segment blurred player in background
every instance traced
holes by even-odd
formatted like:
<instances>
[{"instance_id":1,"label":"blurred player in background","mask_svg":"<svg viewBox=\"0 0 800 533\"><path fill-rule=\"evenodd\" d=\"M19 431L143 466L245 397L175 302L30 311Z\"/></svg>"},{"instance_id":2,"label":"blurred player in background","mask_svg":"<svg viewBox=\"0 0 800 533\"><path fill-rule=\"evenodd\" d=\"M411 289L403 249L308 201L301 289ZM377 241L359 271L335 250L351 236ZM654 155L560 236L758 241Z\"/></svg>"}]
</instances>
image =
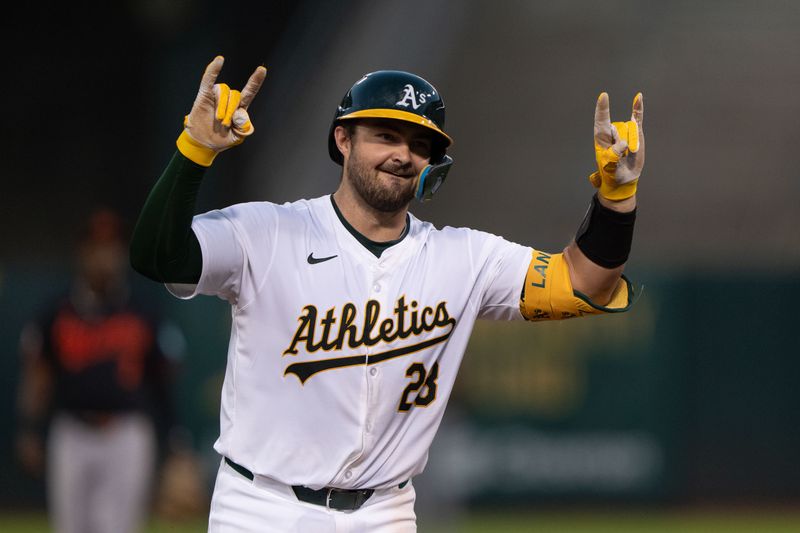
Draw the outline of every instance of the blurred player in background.
<instances>
[{"instance_id":1,"label":"blurred player in background","mask_svg":"<svg viewBox=\"0 0 800 533\"><path fill-rule=\"evenodd\" d=\"M158 449L158 436L165 434L173 419L169 390L175 367L165 355L178 356L183 347L180 331L173 326L159 327L153 318L133 304L127 277L127 245L119 216L109 209L99 209L91 215L77 248L76 274L68 293L43 310L42 316L26 325L21 336L22 376L18 405L20 424L16 444L18 456L26 470L34 474L46 473L48 504L53 529L59 533L124 533L138 531L146 516Z\"/></svg>"}]
</instances>

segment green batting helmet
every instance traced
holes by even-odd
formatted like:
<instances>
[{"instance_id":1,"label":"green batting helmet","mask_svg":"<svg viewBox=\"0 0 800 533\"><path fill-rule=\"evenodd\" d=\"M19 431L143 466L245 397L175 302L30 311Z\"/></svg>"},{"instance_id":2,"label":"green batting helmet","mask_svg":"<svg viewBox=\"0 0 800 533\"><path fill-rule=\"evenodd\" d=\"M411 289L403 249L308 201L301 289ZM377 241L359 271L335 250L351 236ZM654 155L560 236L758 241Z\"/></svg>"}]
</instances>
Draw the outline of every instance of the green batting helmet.
<instances>
[{"instance_id":1,"label":"green batting helmet","mask_svg":"<svg viewBox=\"0 0 800 533\"><path fill-rule=\"evenodd\" d=\"M435 87L423 78L409 72L389 70L382 70L366 74L348 90L337 109L329 131L328 144L330 158L339 165L343 164L343 156L335 144L334 130L342 121L363 118L386 118L408 122L425 127L434 133L433 150L431 156L431 167L423 171L420 181L417 197L421 200L427 200L443 182L453 159L445 155L445 151L452 143L452 139L444 132L445 110L444 102Z\"/></svg>"}]
</instances>

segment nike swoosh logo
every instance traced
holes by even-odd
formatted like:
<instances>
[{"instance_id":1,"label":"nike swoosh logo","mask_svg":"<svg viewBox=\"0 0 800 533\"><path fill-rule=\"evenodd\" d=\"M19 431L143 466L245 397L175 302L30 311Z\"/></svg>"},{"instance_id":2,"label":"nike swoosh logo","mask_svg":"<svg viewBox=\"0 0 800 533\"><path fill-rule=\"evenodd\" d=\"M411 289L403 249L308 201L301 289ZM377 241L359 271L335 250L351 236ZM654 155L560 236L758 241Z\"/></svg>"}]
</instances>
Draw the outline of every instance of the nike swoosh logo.
<instances>
[{"instance_id":1,"label":"nike swoosh logo","mask_svg":"<svg viewBox=\"0 0 800 533\"><path fill-rule=\"evenodd\" d=\"M315 264L330 260L336 257L337 257L337 255L321 258L314 258L313 256L313 252L308 255L307 260L309 264Z\"/></svg>"}]
</instances>

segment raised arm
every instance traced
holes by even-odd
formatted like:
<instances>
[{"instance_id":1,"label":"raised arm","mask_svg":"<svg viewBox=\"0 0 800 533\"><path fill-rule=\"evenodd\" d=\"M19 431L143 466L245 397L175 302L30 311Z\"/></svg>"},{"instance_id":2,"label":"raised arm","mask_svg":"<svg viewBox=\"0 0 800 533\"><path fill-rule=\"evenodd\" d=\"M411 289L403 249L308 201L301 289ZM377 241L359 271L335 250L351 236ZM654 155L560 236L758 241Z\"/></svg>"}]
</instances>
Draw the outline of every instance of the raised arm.
<instances>
[{"instance_id":1,"label":"raised arm","mask_svg":"<svg viewBox=\"0 0 800 533\"><path fill-rule=\"evenodd\" d=\"M184 129L177 141L177 152L151 191L139 216L131 241L130 252L131 264L136 271L155 281L170 283L198 283L202 269L202 256L197 238L190 228L195 211L197 194L205 171L212 163L217 154L240 143L254 132L247 110L264 81L266 70L263 66L256 68L242 91L232 90L225 84L215 83L225 60L218 55L207 67L203 75L198 93L191 110L184 120Z\"/></svg>"},{"instance_id":2,"label":"raised arm","mask_svg":"<svg viewBox=\"0 0 800 533\"><path fill-rule=\"evenodd\" d=\"M564 257L569 267L569 273L573 288L589 297L595 304L606 305L617 287L631 247L636 210L636 187L643 168L645 155L645 143L643 129L643 98L640 92L634 99L631 121L611 123L608 94L602 93L598 99L595 112L594 139L598 171L593 173L589 179L598 190L574 241L569 244L564 251Z\"/></svg>"}]
</instances>

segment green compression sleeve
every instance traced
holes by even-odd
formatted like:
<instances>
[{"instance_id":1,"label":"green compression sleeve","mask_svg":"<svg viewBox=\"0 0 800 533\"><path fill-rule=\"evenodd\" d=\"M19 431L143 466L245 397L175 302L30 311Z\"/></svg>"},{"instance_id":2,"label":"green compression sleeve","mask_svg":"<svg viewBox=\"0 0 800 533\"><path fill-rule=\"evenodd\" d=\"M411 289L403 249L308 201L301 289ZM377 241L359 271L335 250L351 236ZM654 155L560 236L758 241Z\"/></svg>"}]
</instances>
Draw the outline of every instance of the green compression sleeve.
<instances>
[{"instance_id":1,"label":"green compression sleeve","mask_svg":"<svg viewBox=\"0 0 800 533\"><path fill-rule=\"evenodd\" d=\"M153 280L164 283L190 283L195 284L199 281L202 269L202 255L199 243L191 227L197 196L206 168L191 161L177 151L150 193L138 218L130 244L130 262L136 271Z\"/></svg>"}]
</instances>

